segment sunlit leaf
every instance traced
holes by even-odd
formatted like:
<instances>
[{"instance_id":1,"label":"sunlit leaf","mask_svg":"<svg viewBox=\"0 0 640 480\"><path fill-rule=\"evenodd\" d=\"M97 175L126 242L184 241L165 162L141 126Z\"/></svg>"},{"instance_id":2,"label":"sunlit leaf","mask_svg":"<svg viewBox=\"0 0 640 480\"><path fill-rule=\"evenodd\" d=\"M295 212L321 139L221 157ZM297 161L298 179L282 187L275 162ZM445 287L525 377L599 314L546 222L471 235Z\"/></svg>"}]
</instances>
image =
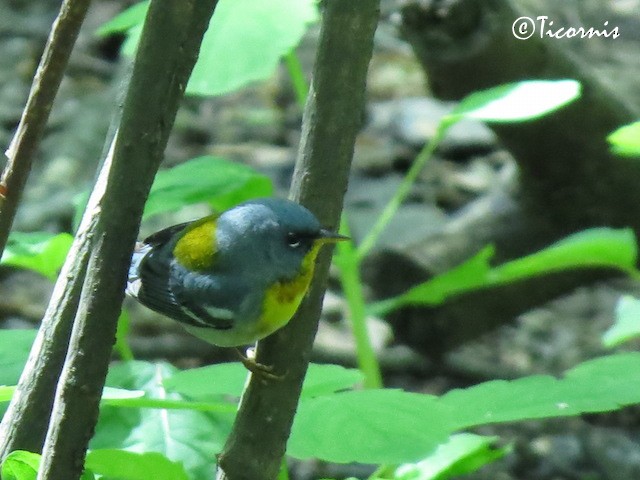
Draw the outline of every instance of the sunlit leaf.
<instances>
[{"instance_id":1,"label":"sunlit leaf","mask_svg":"<svg viewBox=\"0 0 640 480\"><path fill-rule=\"evenodd\" d=\"M619 299L616 307L615 316L615 324L605 332L603 336L603 343L606 347L611 348L636 338L640 337L640 300L627 295Z\"/></svg>"},{"instance_id":2,"label":"sunlit leaf","mask_svg":"<svg viewBox=\"0 0 640 480\"><path fill-rule=\"evenodd\" d=\"M640 157L640 121L618 128L606 138L611 145L612 151L618 155L632 157Z\"/></svg>"},{"instance_id":3,"label":"sunlit leaf","mask_svg":"<svg viewBox=\"0 0 640 480\"><path fill-rule=\"evenodd\" d=\"M37 474L41 459L39 454L21 450L10 452L9 454L2 463L1 476L3 480L36 480Z\"/></svg>"},{"instance_id":4,"label":"sunlit leaf","mask_svg":"<svg viewBox=\"0 0 640 480\"><path fill-rule=\"evenodd\" d=\"M497 122L504 123L530 120L538 118L556 110L579 98L581 89L580 83L574 80L529 80L499 86L473 93L463 99L448 117L447 122L452 123L463 118L471 118L488 122Z\"/></svg>"},{"instance_id":5,"label":"sunlit leaf","mask_svg":"<svg viewBox=\"0 0 640 480\"><path fill-rule=\"evenodd\" d=\"M213 156L201 156L193 159L169 169L158 171L144 210L144 218L148 218L156 214L177 210L187 205L198 203L210 203L215 209L224 210L235 204L228 201L235 202L257 197L268 196L272 193L272 186L270 181L267 177L244 165Z\"/></svg>"},{"instance_id":6,"label":"sunlit leaf","mask_svg":"<svg viewBox=\"0 0 640 480\"><path fill-rule=\"evenodd\" d=\"M464 433L452 435L446 443L442 444L427 458L417 463L400 465L396 470L393 480L444 480L457 477L477 470L486 464L491 463L504 456L510 450L506 448L495 448L496 437L485 437L472 434Z\"/></svg>"},{"instance_id":7,"label":"sunlit leaf","mask_svg":"<svg viewBox=\"0 0 640 480\"><path fill-rule=\"evenodd\" d=\"M317 0L272 0L268 2L261 0L220 0L202 42L198 59L186 89L186 94L203 95L218 95L232 91L254 81L266 79L272 76L281 58L288 53L299 43L309 24L318 20ZM148 6L148 1L132 7L101 27L98 34L116 33L128 30L129 36L123 47L123 53L133 55L140 36L142 23Z\"/></svg>"}]
</instances>

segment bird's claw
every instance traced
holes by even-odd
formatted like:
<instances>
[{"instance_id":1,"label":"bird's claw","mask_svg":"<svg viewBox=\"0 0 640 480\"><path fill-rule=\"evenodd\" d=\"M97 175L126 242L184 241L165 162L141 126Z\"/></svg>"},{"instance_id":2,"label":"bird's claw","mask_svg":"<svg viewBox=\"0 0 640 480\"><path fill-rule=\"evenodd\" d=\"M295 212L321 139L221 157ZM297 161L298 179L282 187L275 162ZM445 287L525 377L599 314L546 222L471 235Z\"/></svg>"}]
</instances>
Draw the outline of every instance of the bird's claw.
<instances>
[{"instance_id":1,"label":"bird's claw","mask_svg":"<svg viewBox=\"0 0 640 480\"><path fill-rule=\"evenodd\" d=\"M282 381L284 379L284 375L278 375L273 372L273 366L265 365L255 361L255 354L253 348L248 348L245 356L240 350L236 350L240 358L241 363L252 373L263 379L268 380Z\"/></svg>"}]
</instances>

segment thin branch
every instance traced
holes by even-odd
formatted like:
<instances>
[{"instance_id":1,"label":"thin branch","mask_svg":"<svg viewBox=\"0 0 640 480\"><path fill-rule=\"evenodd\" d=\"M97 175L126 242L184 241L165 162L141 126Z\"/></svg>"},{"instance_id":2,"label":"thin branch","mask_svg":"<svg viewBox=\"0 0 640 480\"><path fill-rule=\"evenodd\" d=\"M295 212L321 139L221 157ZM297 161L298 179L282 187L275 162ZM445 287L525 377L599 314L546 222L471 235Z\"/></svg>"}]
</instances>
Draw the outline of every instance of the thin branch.
<instances>
[{"instance_id":1,"label":"thin branch","mask_svg":"<svg viewBox=\"0 0 640 480\"><path fill-rule=\"evenodd\" d=\"M181 97L196 59L200 43L217 0L153 0L149 8L129 87L103 197L93 232L93 247L70 341L69 350L59 382L53 409L50 428L45 443L38 480L77 479L81 473L86 449L97 419L98 408L110 357L129 264L145 200L162 157Z\"/></svg>"},{"instance_id":2,"label":"thin branch","mask_svg":"<svg viewBox=\"0 0 640 480\"><path fill-rule=\"evenodd\" d=\"M74 44L90 4L91 0L65 0L54 23L46 46L35 76L28 100L15 135L7 152L8 162L0 180L0 256L4 250L23 190L30 172L34 156L47 121Z\"/></svg>"},{"instance_id":3,"label":"thin branch","mask_svg":"<svg viewBox=\"0 0 640 480\"><path fill-rule=\"evenodd\" d=\"M373 37L379 14L379 0L361 0L357 2L330 0L325 3L325 8L313 79L305 110L303 125L303 138L297 161L291 193L291 197L311 209L327 227L338 226L356 136L362 120L366 75L373 45ZM237 480L271 480L276 478L290 432L318 323L330 260L331 252L326 249L319 257L315 278L307 298L292 321L285 327L258 344L256 361L272 366L277 374L284 376L282 381L265 382L254 375L245 391L233 430L219 459L218 479Z\"/></svg>"},{"instance_id":4,"label":"thin branch","mask_svg":"<svg viewBox=\"0 0 640 480\"><path fill-rule=\"evenodd\" d=\"M25 367L22 373L15 392L0 425L0 460L4 459L10 452L18 449L40 453L46 436L54 400L56 386L66 357L74 319L78 306L86 271L91 245L91 233L95 227L94 218L104 195L104 188L94 188L91 194L73 242L58 278ZM117 129L120 122L121 108L119 108L111 123L108 136L105 142L103 158L105 163L110 163ZM123 104L125 87L119 85L127 84L131 73L130 64L121 70L119 76L127 79L117 83L118 104ZM104 186L109 168L102 168L95 184Z\"/></svg>"}]
</instances>

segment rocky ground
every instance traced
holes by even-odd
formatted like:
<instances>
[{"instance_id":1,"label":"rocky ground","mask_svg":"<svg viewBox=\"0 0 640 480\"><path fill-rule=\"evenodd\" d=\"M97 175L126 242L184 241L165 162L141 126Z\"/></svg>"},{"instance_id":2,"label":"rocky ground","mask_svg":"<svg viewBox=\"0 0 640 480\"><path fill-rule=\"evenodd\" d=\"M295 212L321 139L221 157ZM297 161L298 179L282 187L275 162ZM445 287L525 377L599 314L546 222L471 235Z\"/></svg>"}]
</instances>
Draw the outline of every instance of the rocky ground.
<instances>
[{"instance_id":1,"label":"rocky ground","mask_svg":"<svg viewBox=\"0 0 640 480\"><path fill-rule=\"evenodd\" d=\"M393 333L383 321L372 319L372 327L388 385L432 393L496 378L511 378L534 373L560 373L583 360L604 353L599 337L612 322L615 304L621 293L640 291L638 285L624 278L580 287L571 294L529 312L505 326L448 354L438 368L405 346L393 343ZM106 112L113 111L122 68L117 53L118 41L96 39L93 31L122 8L123 0L95 1L63 85L15 226L19 230L70 231L76 195L91 185L110 120ZM397 186L408 166L450 105L428 98L425 78L408 45L397 36L394 25L398 2L383 1L383 19L376 38L376 48L369 77L366 123L357 144L347 204L356 240L360 237ZM299 137L300 115L283 70L267 81L217 99L185 99L166 153L166 166L206 153L225 156L251 165L270 175L281 193L286 193ZM609 416L531 422L484 428L479 433L500 435L503 443L513 443L514 451L505 459L467 478L493 480L524 479L547 480L622 480L640 478L640 442L637 409L631 408ZM481 124L469 123L455 127L421 177L411 196L383 237L380 247L424 239L444 228L464 206L497 187L517 188L517 167L507 152L501 148L492 132ZM51 0L35 2L14 0L0 3L0 146L5 149L19 120L35 66L59 2ZM185 367L228 357L186 335L175 325L131 304L135 330L131 343L138 358L168 358ZM2 270L0 274L0 327L7 328L33 327L42 316L52 284L30 273ZM354 356L338 290L328 295L324 321L317 340L316 359L354 364ZM640 37L634 29L622 48L599 44L578 46L577 52L597 61L602 73L619 79L614 73L638 67L638 60L629 53ZM365 476L367 471L308 463L295 466L299 480L351 474ZM606 7L621 21L638 26L638 1L610 1ZM143 226L144 233L204 213L198 206ZM311 28L299 50L303 65L309 72L318 28ZM597 2L584 2L584 13L598 17Z\"/></svg>"}]
</instances>

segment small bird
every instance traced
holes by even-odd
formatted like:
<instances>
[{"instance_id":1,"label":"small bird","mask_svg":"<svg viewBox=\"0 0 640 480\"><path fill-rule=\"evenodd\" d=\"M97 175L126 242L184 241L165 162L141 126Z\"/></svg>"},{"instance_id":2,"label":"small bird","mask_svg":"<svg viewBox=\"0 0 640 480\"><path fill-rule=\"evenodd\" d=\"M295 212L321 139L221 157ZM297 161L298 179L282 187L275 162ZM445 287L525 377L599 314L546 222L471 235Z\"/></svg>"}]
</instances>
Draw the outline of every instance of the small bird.
<instances>
[{"instance_id":1,"label":"small bird","mask_svg":"<svg viewBox=\"0 0 640 480\"><path fill-rule=\"evenodd\" d=\"M273 198L249 200L224 212L160 230L136 245L129 273L127 293L149 308L182 323L190 333L216 346L235 347L254 343L286 325L295 313L307 291L314 271L316 257L322 245L348 239L349 238L322 228L319 221L309 210L289 200Z\"/></svg>"}]
</instances>

